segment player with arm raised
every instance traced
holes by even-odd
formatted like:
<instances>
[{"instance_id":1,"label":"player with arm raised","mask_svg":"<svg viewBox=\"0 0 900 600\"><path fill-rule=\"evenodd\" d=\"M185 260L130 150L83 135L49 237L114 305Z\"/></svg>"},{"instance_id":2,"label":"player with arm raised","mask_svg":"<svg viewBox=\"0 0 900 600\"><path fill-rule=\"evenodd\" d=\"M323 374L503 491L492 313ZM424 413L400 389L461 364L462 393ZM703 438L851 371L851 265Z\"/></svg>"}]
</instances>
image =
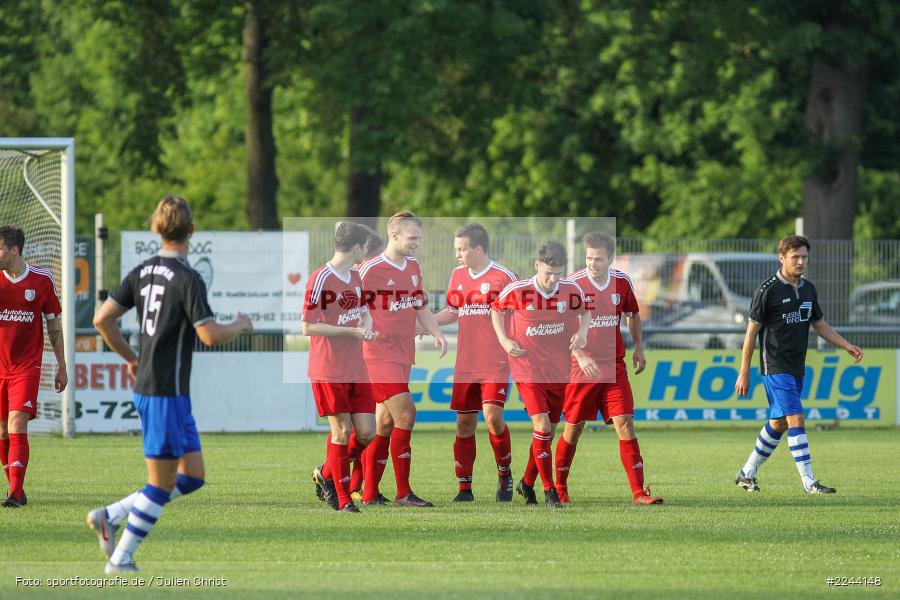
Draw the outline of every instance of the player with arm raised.
<instances>
[{"instance_id":1,"label":"player with arm raised","mask_svg":"<svg viewBox=\"0 0 900 600\"><path fill-rule=\"evenodd\" d=\"M365 256L369 231L367 226L350 222L340 222L336 228L334 242L335 251L332 259L311 274L308 281L301 321L303 334L311 337L308 372L319 416L327 417L331 431L326 444L326 464L314 470L313 476L325 501L334 508L343 512L360 512L350 497L350 459L358 459L363 449L374 437L374 420L375 406L362 353L362 344L376 338L368 308L362 304L362 282L355 266Z\"/></svg>"},{"instance_id":2,"label":"player with arm raised","mask_svg":"<svg viewBox=\"0 0 900 600\"><path fill-rule=\"evenodd\" d=\"M476 451L475 435L479 412L483 412L498 470L497 501L507 502L512 499L511 446L509 430L502 415L509 389L509 370L507 354L499 344L491 322L491 304L506 286L517 279L513 272L488 257L489 236L481 224L471 223L455 231L455 254L461 265L453 271L447 290L447 307L435 316L439 326L459 322L456 361L450 408L457 411L457 436L453 447L459 490L454 502L473 501L472 477Z\"/></svg>"},{"instance_id":3,"label":"player with arm raised","mask_svg":"<svg viewBox=\"0 0 900 600\"><path fill-rule=\"evenodd\" d=\"M517 485L516 491L525 498L526 504L537 504L533 485L539 472L543 483L546 506L557 509L562 505L553 481L552 439L561 415L566 385L568 381L571 350L585 346L590 320L582 291L576 283L562 278L567 260L565 248L557 242L547 241L540 245L535 263L536 276L509 284L492 305L491 317L494 330L501 345L508 354L511 373L533 426L531 451L523 479ZM509 312L508 320L503 317Z\"/></svg>"},{"instance_id":4,"label":"player with arm raised","mask_svg":"<svg viewBox=\"0 0 900 600\"><path fill-rule=\"evenodd\" d=\"M570 381L567 387L564 408L566 424L556 449L556 465L557 487L563 504L569 501L567 483L578 440L586 422L596 420L599 412L604 422L613 424L619 441L620 458L630 484L635 504L662 504L662 498L654 497L644 487L644 465L633 424L634 402L625 364L625 348L620 328L621 317L625 315L635 346L632 359L636 375L641 373L646 365L642 342L642 332L638 304L630 278L626 274L610 268L615 256L615 238L608 234L590 231L583 238L587 267L568 277L579 284L592 310L587 346L572 352Z\"/></svg>"},{"instance_id":5,"label":"player with arm raised","mask_svg":"<svg viewBox=\"0 0 900 600\"><path fill-rule=\"evenodd\" d=\"M372 315L374 329L380 333L378 339L362 346L376 404L376 437L363 454L364 471L363 504L380 505L388 502L378 489L390 452L397 486L396 503L403 506L432 507L431 503L416 496L410 487L409 476L412 457L410 439L416 416L416 409L409 391L409 377L415 358L415 335L417 323L433 337L442 357L447 352L447 343L427 305L421 269L415 255L422 239L422 221L413 213L405 211L392 215L387 224L388 239L383 253L365 262L360 269L367 304Z\"/></svg>"},{"instance_id":6,"label":"player with arm raised","mask_svg":"<svg viewBox=\"0 0 900 600\"><path fill-rule=\"evenodd\" d=\"M201 276L187 263L188 241L194 230L191 208L183 198L166 195L159 203L151 219L151 229L162 237L162 248L158 254L134 268L96 313L93 324L109 346L127 362L134 377L134 404L140 416L148 483L138 491L106 507L93 510L87 515L87 523L97 533L101 548L109 556L105 573L135 572L134 555L140 544L153 529L167 502L195 491L204 484L205 473L199 436L192 413L189 389L193 348L196 337L208 346L225 343L241 333L252 331L252 322L239 312L236 320L227 324L218 324L207 300L207 291ZM116 320L133 307L139 315L140 337L139 355L135 354L122 335ZM125 530L116 546L115 534L120 523L127 519Z\"/></svg>"},{"instance_id":7,"label":"player with arm raised","mask_svg":"<svg viewBox=\"0 0 900 600\"><path fill-rule=\"evenodd\" d=\"M792 234L779 241L780 268L774 276L763 282L752 300L742 354L742 363L735 389L740 396L746 396L749 390L750 366L757 337L759 337L762 379L770 409L770 418L758 434L755 447L743 468L736 475L735 484L749 492L758 492L757 471L774 451L787 430L789 447L806 493L835 494L835 489L821 484L813 474L801 399L810 324L818 335L837 347L843 349L859 364L864 353L834 331L824 320L814 285L803 277L809 260L810 242L804 237Z\"/></svg>"},{"instance_id":8,"label":"player with arm raised","mask_svg":"<svg viewBox=\"0 0 900 600\"><path fill-rule=\"evenodd\" d=\"M58 394L67 387L67 371L60 317L61 307L53 276L49 271L26 263L22 254L25 241L24 231L11 225L0 227L0 359L0 459L10 487L9 495L2 503L3 507L15 508L27 505L24 483L29 459L28 422L36 417L44 343L42 318L46 323L48 337L58 365L55 377L55 388Z\"/></svg>"}]
</instances>

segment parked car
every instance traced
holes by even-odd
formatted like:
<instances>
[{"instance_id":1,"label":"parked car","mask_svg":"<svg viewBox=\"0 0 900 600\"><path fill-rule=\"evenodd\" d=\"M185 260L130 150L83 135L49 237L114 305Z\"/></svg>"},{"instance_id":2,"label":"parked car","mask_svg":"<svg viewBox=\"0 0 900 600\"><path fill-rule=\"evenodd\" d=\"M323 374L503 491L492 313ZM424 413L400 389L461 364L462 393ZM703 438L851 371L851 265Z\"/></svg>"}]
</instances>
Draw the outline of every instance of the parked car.
<instances>
[{"instance_id":1,"label":"parked car","mask_svg":"<svg viewBox=\"0 0 900 600\"><path fill-rule=\"evenodd\" d=\"M900 280L885 280L859 286L852 291L849 298L849 324L853 327L868 327L884 329L900 329ZM885 332L874 331L870 333L858 333L848 334L848 339L865 347L900 347L900 334Z\"/></svg>"},{"instance_id":2,"label":"parked car","mask_svg":"<svg viewBox=\"0 0 900 600\"><path fill-rule=\"evenodd\" d=\"M759 285L778 271L780 264L774 255L762 253L692 253L679 255L669 254L628 254L618 257L616 265L630 275L635 285L644 321L648 328L719 328L724 330L744 328L752 297ZM647 344L660 347L683 348L740 348L743 341L743 333L724 333L685 334L657 331L646 335Z\"/></svg>"}]
</instances>

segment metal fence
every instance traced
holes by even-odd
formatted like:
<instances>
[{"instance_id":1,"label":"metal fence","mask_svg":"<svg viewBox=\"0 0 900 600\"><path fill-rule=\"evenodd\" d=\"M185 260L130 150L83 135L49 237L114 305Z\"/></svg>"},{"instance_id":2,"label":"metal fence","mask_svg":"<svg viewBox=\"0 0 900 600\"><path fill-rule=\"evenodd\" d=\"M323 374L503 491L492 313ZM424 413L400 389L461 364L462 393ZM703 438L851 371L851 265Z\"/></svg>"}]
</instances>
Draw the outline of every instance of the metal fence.
<instances>
[{"instance_id":1,"label":"metal fence","mask_svg":"<svg viewBox=\"0 0 900 600\"><path fill-rule=\"evenodd\" d=\"M632 238L618 238L618 256L613 266L630 274L638 297L648 346L660 348L740 348L751 298L760 284L778 270L777 239L741 239L731 240ZM826 320L853 342L865 347L900 347L900 240L862 241L813 241L807 278L815 283ZM553 239L569 245L573 270L583 266L583 253L578 240L585 231L598 229L615 233L614 219L481 219L491 235L490 256L525 278L532 275L537 247L544 239ZM465 221L454 219L426 219L424 238L418 252L430 305L435 312L444 308L446 287L451 272L456 266L453 231ZM277 351L304 348L303 336L289 336L280 331L263 331L241 337L216 351ZM310 233L310 269L325 262L333 255L334 219L306 219L294 221L292 229L302 229ZM197 351L209 350L198 343ZM820 344L811 336L810 345ZM378 230L384 231L383 219Z\"/></svg>"}]
</instances>

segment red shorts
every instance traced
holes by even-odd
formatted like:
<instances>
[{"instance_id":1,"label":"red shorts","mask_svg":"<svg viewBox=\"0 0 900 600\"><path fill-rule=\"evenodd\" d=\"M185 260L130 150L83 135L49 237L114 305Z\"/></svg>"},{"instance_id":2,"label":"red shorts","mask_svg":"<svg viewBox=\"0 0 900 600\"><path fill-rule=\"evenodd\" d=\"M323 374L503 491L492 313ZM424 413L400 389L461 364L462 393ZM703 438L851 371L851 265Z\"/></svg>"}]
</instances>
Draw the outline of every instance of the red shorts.
<instances>
[{"instance_id":1,"label":"red shorts","mask_svg":"<svg viewBox=\"0 0 900 600\"><path fill-rule=\"evenodd\" d=\"M613 417L629 415L634 416L634 400L624 363L616 368L616 382L603 383L576 381L570 382L566 388L564 410L567 423L577 424L586 421L592 421L597 420L598 411L603 421L610 424Z\"/></svg>"},{"instance_id":2,"label":"red shorts","mask_svg":"<svg viewBox=\"0 0 900 600\"><path fill-rule=\"evenodd\" d=\"M368 363L368 370L373 398L376 403L381 403L394 396L403 393L409 393L409 379L412 366L395 363Z\"/></svg>"},{"instance_id":3,"label":"red shorts","mask_svg":"<svg viewBox=\"0 0 900 600\"><path fill-rule=\"evenodd\" d=\"M349 383L312 381L312 388L317 410L320 417L342 413L375 413L375 407L370 384L362 382Z\"/></svg>"},{"instance_id":4,"label":"red shorts","mask_svg":"<svg viewBox=\"0 0 900 600\"><path fill-rule=\"evenodd\" d=\"M29 413L31 419L35 419L37 412L37 398L40 385L40 371L35 369L36 375L28 374L8 379L0 379L0 419L7 420L10 411L19 411Z\"/></svg>"},{"instance_id":5,"label":"red shorts","mask_svg":"<svg viewBox=\"0 0 900 600\"><path fill-rule=\"evenodd\" d=\"M482 404L490 404L504 407L509 390L509 371L504 371L487 375L467 375L457 377L460 381L453 384L450 408L460 413L475 413L482 411Z\"/></svg>"},{"instance_id":6,"label":"red shorts","mask_svg":"<svg viewBox=\"0 0 900 600\"><path fill-rule=\"evenodd\" d=\"M516 383L517 387L528 416L544 413L548 413L551 423L558 423L562 413L566 384L562 383Z\"/></svg>"}]
</instances>

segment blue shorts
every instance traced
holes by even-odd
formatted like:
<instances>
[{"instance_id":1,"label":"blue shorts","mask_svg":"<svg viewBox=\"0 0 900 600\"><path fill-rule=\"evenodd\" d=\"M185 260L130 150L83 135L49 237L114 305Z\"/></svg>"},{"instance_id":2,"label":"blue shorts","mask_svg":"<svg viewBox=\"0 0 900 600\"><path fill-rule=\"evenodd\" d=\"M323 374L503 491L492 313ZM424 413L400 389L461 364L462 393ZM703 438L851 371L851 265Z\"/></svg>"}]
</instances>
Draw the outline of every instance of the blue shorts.
<instances>
[{"instance_id":1,"label":"blue shorts","mask_svg":"<svg viewBox=\"0 0 900 600\"><path fill-rule=\"evenodd\" d=\"M795 414L803 414L803 409L800 396L803 388L803 378L790 374L781 373L777 374L767 375L762 377L763 382L770 408L770 419L776 419Z\"/></svg>"},{"instance_id":2,"label":"blue shorts","mask_svg":"<svg viewBox=\"0 0 900 600\"><path fill-rule=\"evenodd\" d=\"M188 453L200 451L201 445L194 418L191 413L191 401L189 396L148 396L134 393L134 404L140 416L143 438L144 454L146 458L159 459L176 459Z\"/></svg>"}]
</instances>

